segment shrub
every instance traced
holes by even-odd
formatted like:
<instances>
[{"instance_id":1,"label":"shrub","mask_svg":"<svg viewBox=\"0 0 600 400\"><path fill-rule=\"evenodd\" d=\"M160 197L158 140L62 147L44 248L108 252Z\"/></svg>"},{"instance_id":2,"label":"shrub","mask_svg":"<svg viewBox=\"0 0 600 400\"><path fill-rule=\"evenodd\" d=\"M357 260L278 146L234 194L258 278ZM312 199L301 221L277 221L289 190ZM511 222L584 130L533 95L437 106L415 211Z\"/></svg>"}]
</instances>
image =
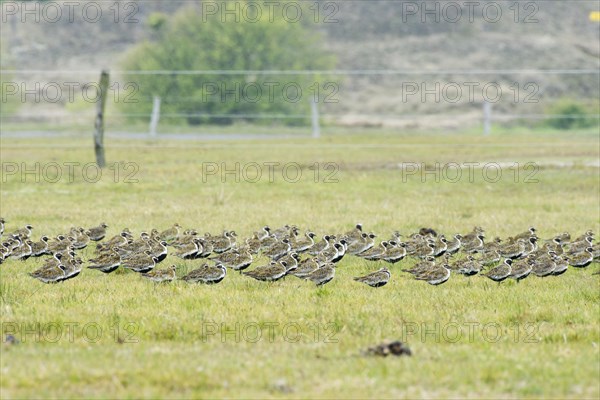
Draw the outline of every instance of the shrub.
<instances>
[{"instance_id":1,"label":"shrub","mask_svg":"<svg viewBox=\"0 0 600 400\"><path fill-rule=\"evenodd\" d=\"M564 130L580 128L586 128L594 126L598 124L598 109L594 112L591 107L582 102L570 99L564 99L557 102L549 108L547 114L561 116L558 118L554 117L547 120L548 125L556 129Z\"/></svg>"},{"instance_id":2,"label":"shrub","mask_svg":"<svg viewBox=\"0 0 600 400\"><path fill-rule=\"evenodd\" d=\"M154 14L149 22L153 38L138 45L127 54L124 64L125 70L193 70L210 71L237 70L315 70L332 68L335 60L322 48L323 38L305 23L290 23L274 15L263 14L256 22L236 21L228 17L224 21L218 16L202 16L195 7L186 7L170 17ZM186 122L193 125L205 123L228 124L235 119L246 120L248 114L274 114L282 116L299 115L309 115L309 98L315 94L310 88L312 83L324 77L309 76L269 75L258 73L240 76L224 73L220 74L166 75L143 74L127 76L127 80L133 79L140 86L136 97L140 100L137 104L123 104L128 114L150 114L152 107L152 96L161 96L161 114L180 113L187 114ZM282 92L287 83L289 93L296 97L294 89L299 86L303 93L297 102L291 101ZM292 119L283 119L290 123L304 122ZM270 96L270 89L276 95ZM203 114L215 115L210 117Z\"/></svg>"}]
</instances>

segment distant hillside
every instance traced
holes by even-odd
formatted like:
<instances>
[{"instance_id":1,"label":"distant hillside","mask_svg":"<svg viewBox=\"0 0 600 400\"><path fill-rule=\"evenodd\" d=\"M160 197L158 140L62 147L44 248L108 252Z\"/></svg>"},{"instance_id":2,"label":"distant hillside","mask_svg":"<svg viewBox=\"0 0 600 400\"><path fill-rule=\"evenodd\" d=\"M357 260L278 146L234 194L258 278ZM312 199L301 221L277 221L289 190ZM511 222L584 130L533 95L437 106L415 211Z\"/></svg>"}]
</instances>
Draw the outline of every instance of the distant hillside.
<instances>
[{"instance_id":1,"label":"distant hillside","mask_svg":"<svg viewBox=\"0 0 600 400\"><path fill-rule=\"evenodd\" d=\"M327 39L326 45L337 57L339 70L397 70L424 71L455 70L452 74L370 75L335 76L339 81L338 103L325 104L322 110L333 123L402 126L415 126L414 115L434 115L417 119L420 126L435 125L451 128L478 121L481 117L482 86L497 82L502 86L502 97L495 106L498 113L539 114L557 100L566 97L593 102L600 96L599 74L567 75L462 74L464 70L571 69L600 69L600 23L588 21L588 13L597 7L597 1L562 2L558 1L519 2L516 9L513 2L487 2L471 10L461 2L346 1L342 2L320 1L318 14L313 3L305 3L302 21L324 31ZM104 67L118 71L123 53L138 42L150 38L152 33L147 24L148 17L155 12L171 14L180 8L192 4L199 12L214 9L221 2L157 1L138 2L120 1L117 8L113 2L102 4L102 17L94 24L82 18L83 1L75 11L73 23L64 16L54 24L42 18L38 24L30 17L21 23L22 15L13 15L3 2L2 45L2 69L58 71L52 74L17 75L11 78L44 82L83 79L88 81L94 77L68 77L61 70L99 70ZM472 82L480 83L471 100L467 93ZM433 93L422 99L422 88L438 92L439 101ZM419 89L416 94L406 95L415 84ZM455 103L456 86L463 92ZM124 23L128 15L139 22ZM523 101L529 94L537 103Z\"/></svg>"}]
</instances>

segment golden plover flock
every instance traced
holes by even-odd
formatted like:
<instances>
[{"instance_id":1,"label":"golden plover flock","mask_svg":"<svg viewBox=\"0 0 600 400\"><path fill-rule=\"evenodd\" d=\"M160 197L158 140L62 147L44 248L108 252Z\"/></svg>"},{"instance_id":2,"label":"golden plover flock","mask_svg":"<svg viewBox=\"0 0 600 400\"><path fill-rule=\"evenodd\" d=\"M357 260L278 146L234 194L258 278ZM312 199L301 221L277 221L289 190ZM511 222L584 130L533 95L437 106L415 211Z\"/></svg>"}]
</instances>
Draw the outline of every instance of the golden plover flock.
<instances>
[{"instance_id":1,"label":"golden plover flock","mask_svg":"<svg viewBox=\"0 0 600 400\"><path fill-rule=\"evenodd\" d=\"M167 282L179 279L188 282L216 284L224 280L228 270L238 271L245 276L261 281L277 281L289 275L312 282L319 287L333 280L341 259L351 256L370 261L383 262L393 265L405 259L413 260L397 271L433 285L443 284L454 274L471 276L479 274L497 282L511 278L518 282L532 275L540 277L557 276L566 272L568 267L583 268L600 260L600 245L594 242L594 234L591 230L573 238L566 232L544 240L538 238L535 227L505 239L495 238L487 241L485 231L480 227L475 227L471 232L446 236L430 228L423 228L418 232L404 236L397 231L377 244L375 233L365 231L360 223L343 234L326 234L319 240L314 232L289 225L276 229L265 226L244 240L239 240L235 231L225 231L217 236L206 232L203 236L193 229L184 229L178 223L160 233L155 228L136 237L126 228L106 240L108 224L103 223L91 228L73 227L67 232L51 238L43 234L38 241L31 240L33 228L30 224L5 234L4 219L0 217L0 263L10 259L23 260L33 257L47 256L40 267L29 275L45 283L55 283L74 278L80 274L84 261L76 253L96 241L93 257L87 260L87 268L108 274L120 268L129 269L154 282ZM162 270L155 267L166 259L167 255L187 260L203 259L198 267L178 278L175 264ZM354 277L355 281L377 288L388 284L392 274L387 266L362 276ZM251 269L253 262L261 258L267 261Z\"/></svg>"}]
</instances>

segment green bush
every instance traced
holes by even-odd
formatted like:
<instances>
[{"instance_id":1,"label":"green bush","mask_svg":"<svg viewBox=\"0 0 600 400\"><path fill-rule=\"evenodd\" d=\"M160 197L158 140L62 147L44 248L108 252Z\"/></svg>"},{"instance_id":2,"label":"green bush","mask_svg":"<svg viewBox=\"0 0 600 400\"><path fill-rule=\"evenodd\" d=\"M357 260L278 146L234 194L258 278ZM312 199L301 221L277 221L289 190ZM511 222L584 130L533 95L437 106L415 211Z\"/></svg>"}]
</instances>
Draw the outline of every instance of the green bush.
<instances>
[{"instance_id":1,"label":"green bush","mask_svg":"<svg viewBox=\"0 0 600 400\"><path fill-rule=\"evenodd\" d=\"M557 102L547 110L547 114L561 116L559 117L552 117L547 120L548 125L556 129L565 130L581 128L589 128L598 125L598 106L594 107L578 101L570 99L564 99Z\"/></svg>"},{"instance_id":2,"label":"green bush","mask_svg":"<svg viewBox=\"0 0 600 400\"><path fill-rule=\"evenodd\" d=\"M127 54L123 66L127 70L199 70L203 71L242 70L319 70L332 68L336 61L322 48L323 36L314 32L314 26L307 26L308 22L289 23L275 14L270 16L265 13L255 22L227 18L222 22L220 15L204 16L195 7L186 7L170 17L155 15L148 21L151 26L153 39L139 44ZM239 76L225 73L192 75L178 74L140 74L124 76L124 80L137 82L139 89L135 96L138 102L123 104L123 108L127 114L144 115L151 113L153 95L161 96L161 118L167 118L169 114L186 114L186 122L194 125L206 123L228 124L236 120L260 121L246 116L250 114L265 114L283 117L306 115L306 119L278 119L290 124L304 123L308 119L310 106L309 99L317 95L313 83L318 81L322 90L323 76L268 75L258 73ZM296 100L298 86L303 92L296 102L290 100ZM273 123L273 119L267 119L263 122Z\"/></svg>"}]
</instances>

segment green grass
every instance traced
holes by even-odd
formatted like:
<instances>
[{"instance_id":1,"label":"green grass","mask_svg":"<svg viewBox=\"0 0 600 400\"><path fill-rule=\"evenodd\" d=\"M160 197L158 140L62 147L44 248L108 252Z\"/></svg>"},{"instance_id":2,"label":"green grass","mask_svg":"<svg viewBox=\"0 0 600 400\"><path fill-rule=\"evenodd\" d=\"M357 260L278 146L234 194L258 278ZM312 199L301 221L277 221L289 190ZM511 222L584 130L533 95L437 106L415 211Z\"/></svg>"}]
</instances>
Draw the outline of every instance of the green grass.
<instances>
[{"instance_id":1,"label":"green grass","mask_svg":"<svg viewBox=\"0 0 600 400\"><path fill-rule=\"evenodd\" d=\"M371 289L350 279L381 266L350 257L342 260L333 281L321 289L292 277L272 284L258 283L231 271L220 285L151 284L133 273L118 271L108 276L85 269L78 278L56 285L45 285L27 276L41 261L31 259L23 263L10 260L0 266L0 314L4 334L16 327L20 345L2 345L0 396L4 398L224 397L243 398L507 398L598 398L600 394L600 296L597 263L583 270L570 269L564 276L496 284L481 277L454 277L438 288L411 279L399 269L414 262L408 259L392 267L392 281L381 289ZM590 228L600 234L600 177L598 168L585 165L599 158L599 137L590 132L575 135L504 132L486 138L475 135L394 134L374 131L329 135L319 140L303 139L221 142L110 140L107 144L107 161L136 163L138 183L125 183L108 168L97 183L85 182L78 167L72 183L66 176L56 183L34 181L35 175L7 175L7 164L94 162L90 137L65 137L57 139L1 139L2 179L0 210L9 230L29 222L35 227L34 235L63 233L72 225L91 226L106 220L113 235L126 226L136 233L153 228L164 229L176 222L203 232L234 228L242 238L263 225L277 226L289 223L315 230L319 234L345 231L358 221L385 238L396 228L405 234L427 225L449 234L467 231L477 224L486 228L489 237L512 235L534 224L543 238L567 230L577 235ZM537 183L523 183L526 171L503 168L503 177L496 183L486 182L477 168L473 183L465 176L455 184L417 173L407 177L397 165L409 162L428 164L456 162L538 163ZM271 184L265 167L258 183L236 182L234 175L203 176L201 162L224 163L297 163L302 166L302 179L296 183L285 182L278 166ZM414 357L381 359L361 356L361 351L386 339L402 339L411 347ZM337 183L323 183L323 168L316 184L311 166L316 162L338 164ZM198 263L169 257L163 264L177 263L179 276ZM51 327L64 327L59 340ZM72 339L64 328L74 322ZM84 259L92 255L92 248L82 251ZM254 341L259 325L263 336Z\"/></svg>"}]
</instances>

